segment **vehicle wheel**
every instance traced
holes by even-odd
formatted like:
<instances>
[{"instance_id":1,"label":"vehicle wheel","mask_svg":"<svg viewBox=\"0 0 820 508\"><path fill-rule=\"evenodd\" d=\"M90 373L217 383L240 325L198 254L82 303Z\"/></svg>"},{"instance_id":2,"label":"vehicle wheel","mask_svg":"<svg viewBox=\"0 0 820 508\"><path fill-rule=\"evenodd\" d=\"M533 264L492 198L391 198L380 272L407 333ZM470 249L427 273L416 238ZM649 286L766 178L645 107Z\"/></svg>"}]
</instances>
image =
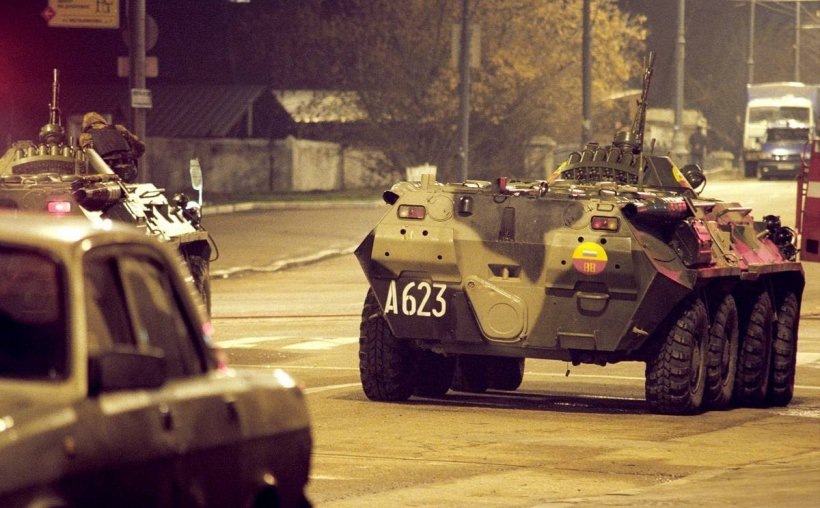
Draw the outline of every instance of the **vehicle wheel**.
<instances>
[{"instance_id":1,"label":"vehicle wheel","mask_svg":"<svg viewBox=\"0 0 820 508\"><path fill-rule=\"evenodd\" d=\"M707 368L706 377L705 400L707 405L712 408L718 409L727 407L731 401L737 366L739 337L738 326L738 313L735 301L731 295L727 295L722 300L715 314L709 335L706 362Z\"/></svg>"},{"instance_id":2,"label":"vehicle wheel","mask_svg":"<svg viewBox=\"0 0 820 508\"><path fill-rule=\"evenodd\" d=\"M205 308L209 315L211 311L211 293L209 271L209 260L198 255L185 255L185 260L188 268L192 276L193 282L196 289L202 299Z\"/></svg>"},{"instance_id":3,"label":"vehicle wheel","mask_svg":"<svg viewBox=\"0 0 820 508\"><path fill-rule=\"evenodd\" d=\"M757 162L750 162L746 161L748 162L744 162L744 176L747 178L755 177L757 174Z\"/></svg>"},{"instance_id":4,"label":"vehicle wheel","mask_svg":"<svg viewBox=\"0 0 820 508\"><path fill-rule=\"evenodd\" d=\"M697 412L702 406L705 391L706 371L706 346L708 339L708 318L705 306L700 299L694 299L689 305L682 307L652 358L647 362L645 391L647 402L654 411L667 414L691 414Z\"/></svg>"},{"instance_id":5,"label":"vehicle wheel","mask_svg":"<svg viewBox=\"0 0 820 508\"><path fill-rule=\"evenodd\" d=\"M517 358L497 357L492 359L491 368L491 376L489 388L501 390L514 391L520 386L523 380L525 359L521 358Z\"/></svg>"},{"instance_id":6,"label":"vehicle wheel","mask_svg":"<svg viewBox=\"0 0 820 508\"><path fill-rule=\"evenodd\" d=\"M456 391L475 393L483 393L489 388L490 380L490 364L487 357L471 355L458 355L451 388Z\"/></svg>"},{"instance_id":7,"label":"vehicle wheel","mask_svg":"<svg viewBox=\"0 0 820 508\"><path fill-rule=\"evenodd\" d=\"M772 346L771 376L767 400L772 406L785 406L792 400L796 365L798 315L798 303L796 295L790 291L779 307Z\"/></svg>"},{"instance_id":8,"label":"vehicle wheel","mask_svg":"<svg viewBox=\"0 0 820 508\"><path fill-rule=\"evenodd\" d=\"M767 292L763 291L758 297L751 312L740 347L737 371L734 390L734 400L741 405L753 406L757 407L765 405L770 369L770 358L773 321L772 304Z\"/></svg>"},{"instance_id":9,"label":"vehicle wheel","mask_svg":"<svg viewBox=\"0 0 820 508\"><path fill-rule=\"evenodd\" d=\"M416 360L416 373L415 394L419 396L428 397L440 397L446 394L450 387L453 377L456 365L456 357L443 355L427 350L418 350Z\"/></svg>"},{"instance_id":10,"label":"vehicle wheel","mask_svg":"<svg viewBox=\"0 0 820 508\"><path fill-rule=\"evenodd\" d=\"M359 352L359 363L360 377L365 394L369 399L377 401L400 401L408 399L415 389L415 357L413 348L408 342L397 339L391 331L371 288L364 303L360 329Z\"/></svg>"}]
</instances>

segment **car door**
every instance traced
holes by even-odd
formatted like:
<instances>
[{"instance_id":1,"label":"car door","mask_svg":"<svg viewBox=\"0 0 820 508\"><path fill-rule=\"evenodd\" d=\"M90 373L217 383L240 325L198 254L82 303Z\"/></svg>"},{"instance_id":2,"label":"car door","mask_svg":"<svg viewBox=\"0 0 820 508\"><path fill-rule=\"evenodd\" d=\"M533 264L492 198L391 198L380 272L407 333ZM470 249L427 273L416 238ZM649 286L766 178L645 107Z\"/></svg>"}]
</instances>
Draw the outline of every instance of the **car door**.
<instances>
[{"instance_id":1,"label":"car door","mask_svg":"<svg viewBox=\"0 0 820 508\"><path fill-rule=\"evenodd\" d=\"M216 376L208 367L208 352L202 339L202 331L190 318L183 303L182 291L190 290L176 284L167 267L150 256L119 257L118 263L138 345L146 345L163 351L166 363L168 382L155 393L168 435L172 437L177 456L175 463L179 494L183 504L218 506L240 505L239 492L242 476L239 453L242 437L240 416L236 406L236 400L243 385L239 380Z\"/></svg>"},{"instance_id":2,"label":"car door","mask_svg":"<svg viewBox=\"0 0 820 508\"><path fill-rule=\"evenodd\" d=\"M173 429L167 422L166 404L156 390L148 388L126 389L99 388L104 382L96 378L94 368L89 369L89 400L77 408L83 427L77 436L77 450L85 455L86 472L72 490L76 495L72 497L84 504L104 506L173 506L177 498L176 465L177 444ZM121 260L130 259L138 254L123 251L119 248L96 248L86 253L83 264L83 277L86 326L86 342L90 366L113 351L136 350L138 342L126 290L122 279Z\"/></svg>"}]
</instances>

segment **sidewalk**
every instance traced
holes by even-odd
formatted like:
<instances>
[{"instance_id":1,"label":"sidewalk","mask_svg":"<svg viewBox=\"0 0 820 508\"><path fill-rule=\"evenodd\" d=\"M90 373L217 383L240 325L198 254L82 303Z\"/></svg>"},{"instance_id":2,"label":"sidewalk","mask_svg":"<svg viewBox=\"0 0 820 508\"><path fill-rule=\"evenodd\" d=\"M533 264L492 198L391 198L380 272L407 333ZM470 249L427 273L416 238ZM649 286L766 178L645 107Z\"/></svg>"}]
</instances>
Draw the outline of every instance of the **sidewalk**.
<instances>
[{"instance_id":1,"label":"sidewalk","mask_svg":"<svg viewBox=\"0 0 820 508\"><path fill-rule=\"evenodd\" d=\"M352 208L377 208L385 205L384 201L378 200L326 201L260 201L210 205L205 203L203 207L203 216L210 216L231 213L264 210L307 209Z\"/></svg>"}]
</instances>

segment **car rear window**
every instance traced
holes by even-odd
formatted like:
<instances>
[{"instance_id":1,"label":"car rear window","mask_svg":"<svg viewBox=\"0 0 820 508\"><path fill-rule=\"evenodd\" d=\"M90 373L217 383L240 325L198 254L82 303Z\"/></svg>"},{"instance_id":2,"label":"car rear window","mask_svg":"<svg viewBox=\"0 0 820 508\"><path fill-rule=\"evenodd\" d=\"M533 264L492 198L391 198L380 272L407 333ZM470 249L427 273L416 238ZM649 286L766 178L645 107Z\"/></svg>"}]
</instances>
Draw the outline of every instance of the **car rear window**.
<instances>
[{"instance_id":1,"label":"car rear window","mask_svg":"<svg viewBox=\"0 0 820 508\"><path fill-rule=\"evenodd\" d=\"M65 378L67 366L67 340L64 298L64 285L59 264L51 258L38 252L0 246L0 377L59 379Z\"/></svg>"}]
</instances>

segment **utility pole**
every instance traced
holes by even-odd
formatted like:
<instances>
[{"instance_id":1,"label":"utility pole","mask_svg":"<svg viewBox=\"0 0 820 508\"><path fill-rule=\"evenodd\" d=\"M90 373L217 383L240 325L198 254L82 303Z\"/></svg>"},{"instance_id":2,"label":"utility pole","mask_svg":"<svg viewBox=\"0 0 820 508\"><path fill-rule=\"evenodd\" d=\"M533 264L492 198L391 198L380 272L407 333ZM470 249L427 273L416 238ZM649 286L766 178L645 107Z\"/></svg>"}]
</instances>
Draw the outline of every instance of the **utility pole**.
<instances>
[{"instance_id":1,"label":"utility pole","mask_svg":"<svg viewBox=\"0 0 820 508\"><path fill-rule=\"evenodd\" d=\"M145 0L129 0L128 7L128 21L130 34L129 55L129 79L131 103L131 128L136 136L145 142L146 138L146 113L144 107L134 107L134 90L146 90L146 81L145 60L146 48L145 25ZM150 181L150 169L147 163L147 157L143 157L138 178L141 181Z\"/></svg>"},{"instance_id":2,"label":"utility pole","mask_svg":"<svg viewBox=\"0 0 820 508\"><path fill-rule=\"evenodd\" d=\"M674 57L676 69L675 74L676 87L675 88L675 121L672 145L673 145L673 152L677 160L688 160L688 152L684 134L682 129L683 119L684 91L684 72L685 50L685 0L678 0L677 38Z\"/></svg>"},{"instance_id":3,"label":"utility pole","mask_svg":"<svg viewBox=\"0 0 820 508\"><path fill-rule=\"evenodd\" d=\"M800 82L800 43L801 21L801 3L797 2L795 5L795 46L794 59L794 82Z\"/></svg>"},{"instance_id":4,"label":"utility pole","mask_svg":"<svg viewBox=\"0 0 820 508\"><path fill-rule=\"evenodd\" d=\"M469 17L469 0L462 0L462 19L460 37L460 53L459 57L460 81L460 117L459 130L460 138L458 171L456 177L456 182L462 182L468 179L469 132L470 98L470 43L471 39Z\"/></svg>"},{"instance_id":5,"label":"utility pole","mask_svg":"<svg viewBox=\"0 0 820 508\"><path fill-rule=\"evenodd\" d=\"M590 0L583 0L583 23L582 46L582 108L583 118L581 146L585 145L592 138L591 109L591 61L590 48L591 44L590 23Z\"/></svg>"},{"instance_id":6,"label":"utility pole","mask_svg":"<svg viewBox=\"0 0 820 508\"><path fill-rule=\"evenodd\" d=\"M747 84L754 84L754 39L755 17L755 12L756 0L750 0L750 15L749 30L748 53L748 58L747 62L748 70Z\"/></svg>"}]
</instances>

